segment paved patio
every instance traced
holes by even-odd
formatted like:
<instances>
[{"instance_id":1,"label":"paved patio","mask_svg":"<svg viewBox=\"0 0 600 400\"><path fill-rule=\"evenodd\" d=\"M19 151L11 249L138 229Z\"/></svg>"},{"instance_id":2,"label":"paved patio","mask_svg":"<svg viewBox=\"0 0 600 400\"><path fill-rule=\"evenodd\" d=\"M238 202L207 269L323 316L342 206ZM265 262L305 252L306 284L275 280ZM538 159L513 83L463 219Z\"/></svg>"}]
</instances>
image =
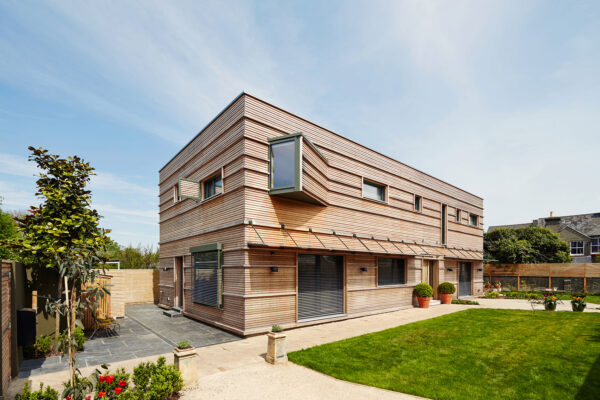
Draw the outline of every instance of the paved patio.
<instances>
[{"instance_id":1,"label":"paved patio","mask_svg":"<svg viewBox=\"0 0 600 400\"><path fill-rule=\"evenodd\" d=\"M125 316L120 322L120 327L117 331L118 335L109 337L97 336L85 342L84 351L77 355L80 369L105 363L111 364L116 362L147 357L170 352L177 344L182 339L188 340L194 347L202 347L239 340L239 337L211 326L184 317L176 318L170 318L162 314L163 310L153 304L141 304L137 305L126 305ZM57 356L39 359L26 360L22 363L19 373L19 378L45 374L68 369L67 357Z\"/></svg>"}]
</instances>

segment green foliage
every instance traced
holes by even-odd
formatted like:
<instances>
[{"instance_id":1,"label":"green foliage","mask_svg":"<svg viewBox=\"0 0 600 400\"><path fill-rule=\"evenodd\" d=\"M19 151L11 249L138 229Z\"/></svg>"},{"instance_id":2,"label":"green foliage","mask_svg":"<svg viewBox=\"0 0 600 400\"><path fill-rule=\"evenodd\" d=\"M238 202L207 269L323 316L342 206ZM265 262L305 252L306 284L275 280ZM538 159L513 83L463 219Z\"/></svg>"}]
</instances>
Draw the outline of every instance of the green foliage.
<instances>
[{"instance_id":1,"label":"green foliage","mask_svg":"<svg viewBox=\"0 0 600 400\"><path fill-rule=\"evenodd\" d=\"M490 292L485 292L484 297L487 298L499 298L501 293L493 291L488 291Z\"/></svg>"},{"instance_id":2,"label":"green foliage","mask_svg":"<svg viewBox=\"0 0 600 400\"><path fill-rule=\"evenodd\" d=\"M154 250L150 247L143 247L139 246L136 248L129 246L122 249L120 255L120 269L144 269L153 268L157 266L159 262L159 252Z\"/></svg>"},{"instance_id":3,"label":"green foliage","mask_svg":"<svg viewBox=\"0 0 600 400\"><path fill-rule=\"evenodd\" d=\"M275 324L277 325L273 325L271 331L276 333L284 331L283 330L283 328L279 325Z\"/></svg>"},{"instance_id":4,"label":"green foliage","mask_svg":"<svg viewBox=\"0 0 600 400\"><path fill-rule=\"evenodd\" d=\"M452 300L452 304L471 305L479 305L479 302L470 300L454 299Z\"/></svg>"},{"instance_id":5,"label":"green foliage","mask_svg":"<svg viewBox=\"0 0 600 400\"><path fill-rule=\"evenodd\" d=\"M449 282L444 282L438 285L438 292L441 294L454 294L456 290L456 289L455 285Z\"/></svg>"},{"instance_id":6,"label":"green foliage","mask_svg":"<svg viewBox=\"0 0 600 400\"><path fill-rule=\"evenodd\" d=\"M433 295L433 290L431 286L429 284L425 283L420 283L415 286L414 291L415 295L418 297L432 297Z\"/></svg>"},{"instance_id":7,"label":"green foliage","mask_svg":"<svg viewBox=\"0 0 600 400\"><path fill-rule=\"evenodd\" d=\"M170 396L180 391L183 386L183 380L180 372L176 369L174 365L166 365L166 361L164 357L160 357L156 364L149 362L139 364L134 370L133 381L135 384L135 394L130 395L138 397L129 397L144 400L165 400Z\"/></svg>"},{"instance_id":8,"label":"green foliage","mask_svg":"<svg viewBox=\"0 0 600 400\"><path fill-rule=\"evenodd\" d=\"M130 374L126 373L124 369L118 369L115 374L108 373L98 376L98 382L95 388L95 393L97 398L100 397L104 399L109 399L118 398L120 399L125 392L129 391L130 387L129 382Z\"/></svg>"},{"instance_id":9,"label":"green foliage","mask_svg":"<svg viewBox=\"0 0 600 400\"><path fill-rule=\"evenodd\" d=\"M76 351L82 351L85 343L87 339L83 330L79 327L75 327L73 334L73 340L75 344ZM68 346L68 336L66 331L59 335L59 338L57 342L58 348L62 351L67 350Z\"/></svg>"},{"instance_id":10,"label":"green foliage","mask_svg":"<svg viewBox=\"0 0 600 400\"><path fill-rule=\"evenodd\" d=\"M0 260L4 259L7 260L16 258L16 255L13 249L4 244L9 242L17 237L17 232L16 223L13 218L13 216L5 212L0 209ZM2 203L0 197L0 206Z\"/></svg>"},{"instance_id":11,"label":"green foliage","mask_svg":"<svg viewBox=\"0 0 600 400\"><path fill-rule=\"evenodd\" d=\"M36 391L32 391L30 385L29 387L29 382L26 382L20 394L16 394L16 400L58 400L58 392L54 389L48 386L44 390L44 384L40 382L40 389Z\"/></svg>"},{"instance_id":12,"label":"green foliage","mask_svg":"<svg viewBox=\"0 0 600 400\"><path fill-rule=\"evenodd\" d=\"M543 298L541 292L534 292L520 291L522 292L516 291L510 291L508 292L502 292L503 297L510 299L519 299L534 300L538 300Z\"/></svg>"},{"instance_id":13,"label":"green foliage","mask_svg":"<svg viewBox=\"0 0 600 400\"><path fill-rule=\"evenodd\" d=\"M512 228L499 228L490 232L484 233L484 246L485 258L495 260L499 263L509 263L513 264L524 263L567 263L571 261L569 245L558 236L557 234L546 228L540 227L525 227L516 229Z\"/></svg>"},{"instance_id":14,"label":"green foliage","mask_svg":"<svg viewBox=\"0 0 600 400\"><path fill-rule=\"evenodd\" d=\"M178 343L177 347L181 349L187 349L192 347L188 340L180 340Z\"/></svg>"},{"instance_id":15,"label":"green foliage","mask_svg":"<svg viewBox=\"0 0 600 400\"><path fill-rule=\"evenodd\" d=\"M46 335L39 335L36 339L34 346L35 353L36 357L43 357L52 351L53 340L50 336Z\"/></svg>"}]
</instances>

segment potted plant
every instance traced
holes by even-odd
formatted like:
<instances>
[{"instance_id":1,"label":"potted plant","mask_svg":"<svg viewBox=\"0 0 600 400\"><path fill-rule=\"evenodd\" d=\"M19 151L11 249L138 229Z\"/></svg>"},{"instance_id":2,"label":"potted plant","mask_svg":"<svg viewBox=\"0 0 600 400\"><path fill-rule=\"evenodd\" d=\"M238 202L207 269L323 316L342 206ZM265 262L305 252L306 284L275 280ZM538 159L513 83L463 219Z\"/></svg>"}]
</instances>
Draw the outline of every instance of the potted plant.
<instances>
[{"instance_id":1,"label":"potted plant","mask_svg":"<svg viewBox=\"0 0 600 400\"><path fill-rule=\"evenodd\" d=\"M174 354L174 360L177 370L179 370L186 385L191 386L197 385L198 379L198 374L196 358L197 354L195 348L186 340L180 340L173 352Z\"/></svg>"},{"instance_id":2,"label":"potted plant","mask_svg":"<svg viewBox=\"0 0 600 400\"><path fill-rule=\"evenodd\" d=\"M498 278L494 278L494 285L496 289L500 289L501 287L501 280Z\"/></svg>"},{"instance_id":3,"label":"potted plant","mask_svg":"<svg viewBox=\"0 0 600 400\"><path fill-rule=\"evenodd\" d=\"M572 295L571 306L572 304L572 310L575 312L583 312L587 305L584 299L586 295Z\"/></svg>"},{"instance_id":4,"label":"potted plant","mask_svg":"<svg viewBox=\"0 0 600 400\"><path fill-rule=\"evenodd\" d=\"M491 287L491 283L488 281L484 283L484 288L486 289L490 289Z\"/></svg>"},{"instance_id":5,"label":"potted plant","mask_svg":"<svg viewBox=\"0 0 600 400\"><path fill-rule=\"evenodd\" d=\"M557 297L553 295L545 295L544 298L543 302L544 304L545 310L552 311L556 310L557 304Z\"/></svg>"},{"instance_id":6,"label":"potted plant","mask_svg":"<svg viewBox=\"0 0 600 400\"><path fill-rule=\"evenodd\" d=\"M442 304L451 304L452 302L452 295L455 293L456 289L455 285L449 282L442 282L438 287L438 293L440 293L441 300Z\"/></svg>"},{"instance_id":7,"label":"potted plant","mask_svg":"<svg viewBox=\"0 0 600 400\"><path fill-rule=\"evenodd\" d=\"M268 334L268 344L266 357L266 361L272 364L276 364L285 363L287 360L287 356L285 348L285 342L286 336L283 332L283 328L279 325L273 325L271 330Z\"/></svg>"},{"instance_id":8,"label":"potted plant","mask_svg":"<svg viewBox=\"0 0 600 400\"><path fill-rule=\"evenodd\" d=\"M417 298L420 308L428 308L431 299L433 294L433 289L429 284L425 283L419 283L414 287L414 292Z\"/></svg>"}]
</instances>

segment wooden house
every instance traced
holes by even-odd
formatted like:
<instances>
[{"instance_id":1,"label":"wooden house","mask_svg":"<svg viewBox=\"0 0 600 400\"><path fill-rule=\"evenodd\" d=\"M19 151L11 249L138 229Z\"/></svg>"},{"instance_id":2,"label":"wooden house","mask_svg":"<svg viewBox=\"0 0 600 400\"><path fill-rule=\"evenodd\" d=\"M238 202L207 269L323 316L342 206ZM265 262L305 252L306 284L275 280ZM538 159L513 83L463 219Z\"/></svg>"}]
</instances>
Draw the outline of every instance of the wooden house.
<instances>
[{"instance_id":1,"label":"wooden house","mask_svg":"<svg viewBox=\"0 0 600 400\"><path fill-rule=\"evenodd\" d=\"M180 307L185 315L242 335L249 335L268 331L273 324L292 327L391 311L413 306L413 287L420 282L429 282L435 289L440 282L449 281L458 285L457 297L482 293L483 202L481 198L384 155L246 93L242 93L234 100L160 170L160 305L166 308Z\"/></svg>"}]
</instances>

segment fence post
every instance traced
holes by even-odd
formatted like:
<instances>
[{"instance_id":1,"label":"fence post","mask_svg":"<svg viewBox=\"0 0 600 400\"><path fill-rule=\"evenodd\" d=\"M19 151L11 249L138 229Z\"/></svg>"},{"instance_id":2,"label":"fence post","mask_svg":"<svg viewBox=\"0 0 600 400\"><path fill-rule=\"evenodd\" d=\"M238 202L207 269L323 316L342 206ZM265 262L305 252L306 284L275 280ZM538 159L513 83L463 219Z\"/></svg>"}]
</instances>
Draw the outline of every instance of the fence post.
<instances>
[{"instance_id":1,"label":"fence post","mask_svg":"<svg viewBox=\"0 0 600 400\"><path fill-rule=\"evenodd\" d=\"M551 269L551 265L548 265L548 281L549 283L548 288L551 289L552 287L552 280L551 275L552 277Z\"/></svg>"},{"instance_id":2,"label":"fence post","mask_svg":"<svg viewBox=\"0 0 600 400\"><path fill-rule=\"evenodd\" d=\"M583 286L583 292L586 293L587 293L587 274L586 272L587 268L587 264L584 264L584 269Z\"/></svg>"},{"instance_id":3,"label":"fence post","mask_svg":"<svg viewBox=\"0 0 600 400\"><path fill-rule=\"evenodd\" d=\"M516 266L517 282L517 291L520 291L520 269L519 265Z\"/></svg>"}]
</instances>

